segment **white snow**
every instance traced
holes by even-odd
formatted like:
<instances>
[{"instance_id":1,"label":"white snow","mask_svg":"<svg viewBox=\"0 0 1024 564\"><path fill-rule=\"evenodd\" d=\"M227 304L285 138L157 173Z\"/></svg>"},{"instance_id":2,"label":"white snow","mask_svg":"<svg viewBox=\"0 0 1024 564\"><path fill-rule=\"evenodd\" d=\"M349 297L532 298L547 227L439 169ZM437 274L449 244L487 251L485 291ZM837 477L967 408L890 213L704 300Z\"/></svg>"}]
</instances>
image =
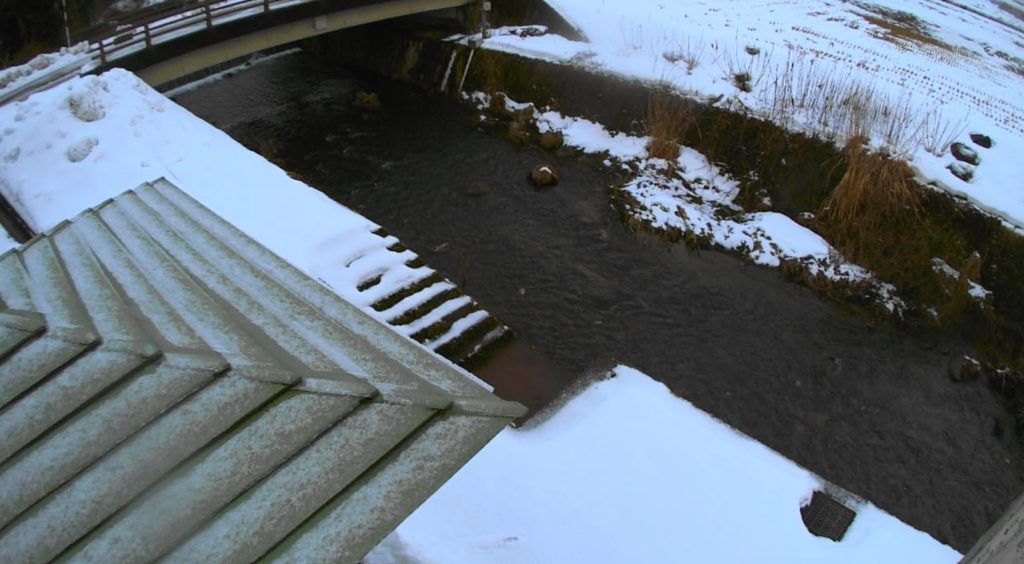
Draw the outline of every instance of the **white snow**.
<instances>
[{"instance_id":1,"label":"white snow","mask_svg":"<svg viewBox=\"0 0 1024 564\"><path fill-rule=\"evenodd\" d=\"M81 43L69 48L63 48L56 52L41 54L22 65L9 67L0 71L0 105L9 97L14 96L34 83L39 83L45 86L52 82L60 81L65 77L87 70L92 67L92 61L88 53L88 44Z\"/></svg>"},{"instance_id":2,"label":"white snow","mask_svg":"<svg viewBox=\"0 0 1024 564\"><path fill-rule=\"evenodd\" d=\"M932 258L933 270L943 273L949 278L956 281L960 281L964 277L962 274L940 258ZM980 302L984 302L991 297L992 292L973 280L966 279L968 293L971 297Z\"/></svg>"},{"instance_id":3,"label":"white snow","mask_svg":"<svg viewBox=\"0 0 1024 564\"><path fill-rule=\"evenodd\" d=\"M824 483L819 478L670 393L667 388L635 370L619 366L614 378L591 385L535 429L503 431L409 518L365 560L368 564L399 562L446 563L667 562L850 563L958 562L960 554L867 503L850 500L857 516L844 539L839 543L809 534L801 520L800 507Z\"/></svg>"},{"instance_id":4,"label":"white snow","mask_svg":"<svg viewBox=\"0 0 1024 564\"><path fill-rule=\"evenodd\" d=\"M974 0L966 9L956 3L933 0L873 0L869 3L838 0L768 0L757 2L738 0L627 0L551 0L547 2L583 33L588 41L574 42L558 36L522 32L515 28L501 28L483 43L486 48L578 66L600 72L668 85L690 95L767 117L793 129L812 132L840 142L850 133L850 105L842 102L855 91L873 113L869 128L873 143L907 155L922 177L1019 227L1024 226L1024 165L1017 156L1024 153L1024 32L1024 24L992 1ZM955 161L947 149L951 140L971 144L968 133L987 133L995 142L993 149L978 149L982 159L971 182L961 181L946 168ZM737 89L735 76L748 73L750 92ZM916 28L925 33L916 40L902 31Z\"/></svg>"},{"instance_id":5,"label":"white snow","mask_svg":"<svg viewBox=\"0 0 1024 564\"><path fill-rule=\"evenodd\" d=\"M18 246L19 244L4 230L0 228L0 254L5 253L5 252Z\"/></svg>"}]
</instances>

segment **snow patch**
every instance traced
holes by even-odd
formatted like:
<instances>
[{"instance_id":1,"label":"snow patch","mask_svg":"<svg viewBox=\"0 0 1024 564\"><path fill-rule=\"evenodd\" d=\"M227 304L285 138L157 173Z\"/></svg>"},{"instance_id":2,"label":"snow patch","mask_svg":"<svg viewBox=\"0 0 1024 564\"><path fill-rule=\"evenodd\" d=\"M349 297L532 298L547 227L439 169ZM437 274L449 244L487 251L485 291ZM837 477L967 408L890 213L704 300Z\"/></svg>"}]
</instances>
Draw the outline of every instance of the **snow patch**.
<instances>
[{"instance_id":1,"label":"snow patch","mask_svg":"<svg viewBox=\"0 0 1024 564\"><path fill-rule=\"evenodd\" d=\"M102 93L107 92L107 83L99 77L89 77L83 85L73 89L67 98L67 107L73 117L84 122L95 122L105 117L106 113L102 101Z\"/></svg>"},{"instance_id":2,"label":"snow patch","mask_svg":"<svg viewBox=\"0 0 1024 564\"><path fill-rule=\"evenodd\" d=\"M448 563L663 562L667 561L817 563L908 562L958 562L960 554L867 503L853 502L857 517L841 543L810 535L802 521L799 509L815 490L825 486L821 479L672 394L666 387L634 369L619 366L611 379L591 385L538 427L526 430L505 429L365 559L368 564L399 562Z\"/></svg>"}]
</instances>

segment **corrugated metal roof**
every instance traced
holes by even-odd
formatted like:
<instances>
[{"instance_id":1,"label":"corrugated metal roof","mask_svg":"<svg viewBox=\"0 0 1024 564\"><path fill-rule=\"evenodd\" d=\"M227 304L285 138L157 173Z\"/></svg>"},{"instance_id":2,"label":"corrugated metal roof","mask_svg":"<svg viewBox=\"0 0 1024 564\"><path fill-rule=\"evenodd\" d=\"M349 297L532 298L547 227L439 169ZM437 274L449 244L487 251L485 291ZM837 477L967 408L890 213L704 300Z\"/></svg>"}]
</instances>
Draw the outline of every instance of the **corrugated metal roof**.
<instances>
[{"instance_id":1,"label":"corrugated metal roof","mask_svg":"<svg viewBox=\"0 0 1024 564\"><path fill-rule=\"evenodd\" d=\"M0 467L0 562L82 561L248 562L260 559L345 562L358 560L524 408L497 398L443 360L376 321L253 240L162 179L107 202L0 257Z\"/></svg>"}]
</instances>

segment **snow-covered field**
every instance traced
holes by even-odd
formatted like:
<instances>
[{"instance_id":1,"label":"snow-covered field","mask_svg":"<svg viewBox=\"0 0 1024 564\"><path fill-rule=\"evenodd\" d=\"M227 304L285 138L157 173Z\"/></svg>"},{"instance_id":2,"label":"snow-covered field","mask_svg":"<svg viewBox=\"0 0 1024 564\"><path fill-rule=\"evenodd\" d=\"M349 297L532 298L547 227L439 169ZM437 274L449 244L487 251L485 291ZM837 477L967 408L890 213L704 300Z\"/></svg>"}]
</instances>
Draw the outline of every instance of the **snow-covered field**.
<instances>
[{"instance_id":1,"label":"snow-covered field","mask_svg":"<svg viewBox=\"0 0 1024 564\"><path fill-rule=\"evenodd\" d=\"M368 564L407 562L440 563L671 562L772 563L896 563L957 562L961 555L926 535L907 526L872 505L858 501L853 506L858 515L841 543L808 534L801 518L800 507L823 483L817 477L675 396L661 384L632 369L619 366L613 378L591 385L540 425L529 430L504 430L406 521L367 558Z\"/></svg>"},{"instance_id":2,"label":"snow-covered field","mask_svg":"<svg viewBox=\"0 0 1024 564\"><path fill-rule=\"evenodd\" d=\"M791 128L834 137L840 144L850 132L850 116L841 103L853 93L870 105L872 143L907 155L924 180L963 197L1019 227L1024 225L1024 165L1018 157L1024 153L1024 32L1024 22L1010 11L1024 8L1019 0L955 2L947 0L677 0L551 0L547 1L586 36L587 41L575 42L556 36L497 32L484 47L581 66L592 70L669 85L682 92L779 121ZM954 140L973 147L970 133L986 134L994 141L991 149L978 149L982 159L969 182L954 176L947 168L955 162L947 147Z\"/></svg>"}]
</instances>

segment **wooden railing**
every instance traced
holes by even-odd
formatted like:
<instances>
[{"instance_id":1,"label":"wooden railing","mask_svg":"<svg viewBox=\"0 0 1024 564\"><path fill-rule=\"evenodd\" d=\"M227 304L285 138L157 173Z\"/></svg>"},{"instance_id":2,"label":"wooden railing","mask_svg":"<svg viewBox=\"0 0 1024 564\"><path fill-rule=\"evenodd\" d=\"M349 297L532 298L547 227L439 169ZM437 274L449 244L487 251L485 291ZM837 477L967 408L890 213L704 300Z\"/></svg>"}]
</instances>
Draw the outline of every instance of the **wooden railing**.
<instances>
[{"instance_id":1,"label":"wooden railing","mask_svg":"<svg viewBox=\"0 0 1024 564\"><path fill-rule=\"evenodd\" d=\"M323 2L323 0L194 0L155 10L147 10L127 19L114 23L87 29L75 36L80 40L90 41L90 54L102 65L160 43L181 37L231 21L280 9L315 2Z\"/></svg>"}]
</instances>

